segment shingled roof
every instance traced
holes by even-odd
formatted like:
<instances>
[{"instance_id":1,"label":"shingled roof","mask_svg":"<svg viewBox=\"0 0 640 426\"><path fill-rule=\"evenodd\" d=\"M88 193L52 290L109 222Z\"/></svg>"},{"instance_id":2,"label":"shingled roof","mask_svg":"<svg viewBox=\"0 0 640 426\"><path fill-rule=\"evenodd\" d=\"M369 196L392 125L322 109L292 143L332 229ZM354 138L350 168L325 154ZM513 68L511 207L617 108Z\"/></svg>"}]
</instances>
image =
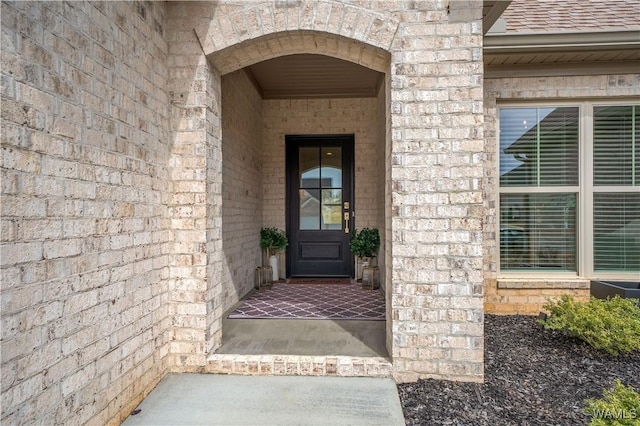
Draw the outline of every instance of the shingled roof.
<instances>
[{"instance_id":1,"label":"shingled roof","mask_svg":"<svg viewBox=\"0 0 640 426\"><path fill-rule=\"evenodd\" d=\"M501 17L506 23L505 33L518 34L545 33L586 32L640 30L640 0L513 0L504 12Z\"/></svg>"}]
</instances>

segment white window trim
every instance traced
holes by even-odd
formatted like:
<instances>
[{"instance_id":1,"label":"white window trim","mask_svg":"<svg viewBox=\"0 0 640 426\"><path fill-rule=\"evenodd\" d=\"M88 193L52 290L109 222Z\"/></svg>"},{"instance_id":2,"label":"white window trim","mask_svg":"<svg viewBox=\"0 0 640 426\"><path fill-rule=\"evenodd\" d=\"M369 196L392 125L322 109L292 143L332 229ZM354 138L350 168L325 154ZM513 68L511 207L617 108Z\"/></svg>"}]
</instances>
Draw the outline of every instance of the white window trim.
<instances>
[{"instance_id":1,"label":"white window trim","mask_svg":"<svg viewBox=\"0 0 640 426\"><path fill-rule=\"evenodd\" d=\"M496 213L496 244L494 252L498 280L503 279L559 280L574 279L640 281L640 274L631 272L612 272L594 271L593 264L593 166L593 107L640 104L639 97L612 100L570 100L498 102L496 106L495 121L496 125L495 150L497 160L495 166L497 177L494 182ZM579 107L579 149L578 156L580 160L578 175L579 179L579 186L545 187L500 187L500 110L511 108L552 108L555 107ZM549 271L540 270L534 271L500 271L500 230L501 226L500 203L500 193L523 193L521 192L536 193L572 192L577 194L576 241L577 272ZM640 192L640 186L621 187L599 186L596 192Z\"/></svg>"}]
</instances>

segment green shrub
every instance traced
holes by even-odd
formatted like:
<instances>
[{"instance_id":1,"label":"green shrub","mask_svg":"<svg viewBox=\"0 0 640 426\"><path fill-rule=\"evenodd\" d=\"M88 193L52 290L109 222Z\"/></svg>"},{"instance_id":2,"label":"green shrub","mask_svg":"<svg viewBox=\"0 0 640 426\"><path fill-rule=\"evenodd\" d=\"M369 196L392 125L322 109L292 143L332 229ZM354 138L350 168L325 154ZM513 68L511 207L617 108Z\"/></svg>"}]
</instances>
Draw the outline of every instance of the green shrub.
<instances>
[{"instance_id":1,"label":"green shrub","mask_svg":"<svg viewBox=\"0 0 640 426\"><path fill-rule=\"evenodd\" d=\"M261 248L267 249L267 254L268 256L276 252L284 250L288 244L288 239L286 235L285 231L279 229L274 227L267 227L269 228L262 227L260 233L261 238L260 243Z\"/></svg>"},{"instance_id":2,"label":"green shrub","mask_svg":"<svg viewBox=\"0 0 640 426\"><path fill-rule=\"evenodd\" d=\"M547 303L544 308L552 314L541 322L546 329L563 331L570 335L580 338L595 348L613 355L632 352L640 349L640 309L636 304L635 299L624 299L617 296L611 299L597 299L592 297L587 303L575 301L571 296L564 295L559 300Z\"/></svg>"},{"instance_id":3,"label":"green shrub","mask_svg":"<svg viewBox=\"0 0 640 426\"><path fill-rule=\"evenodd\" d=\"M364 257L373 257L377 255L380 245L380 237L378 229L374 228L364 228L359 231L357 230L353 233L350 242L351 252L356 256L363 258Z\"/></svg>"},{"instance_id":4,"label":"green shrub","mask_svg":"<svg viewBox=\"0 0 640 426\"><path fill-rule=\"evenodd\" d=\"M636 426L640 424L640 394L631 387L627 387L617 379L614 385L611 389L605 389L603 393L603 398L599 399L591 399L587 400L587 406L584 411L587 414L592 416L592 420L588 425L593 426Z\"/></svg>"}]
</instances>

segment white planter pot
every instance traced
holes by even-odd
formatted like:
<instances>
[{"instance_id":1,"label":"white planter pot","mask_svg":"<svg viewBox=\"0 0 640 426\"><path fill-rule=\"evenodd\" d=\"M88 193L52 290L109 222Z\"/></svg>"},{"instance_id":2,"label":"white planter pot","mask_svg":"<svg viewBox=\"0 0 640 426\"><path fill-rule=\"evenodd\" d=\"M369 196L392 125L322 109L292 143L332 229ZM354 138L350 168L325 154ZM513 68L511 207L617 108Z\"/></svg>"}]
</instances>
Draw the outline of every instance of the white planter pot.
<instances>
[{"instance_id":1,"label":"white planter pot","mask_svg":"<svg viewBox=\"0 0 640 426\"><path fill-rule=\"evenodd\" d=\"M279 280L278 261L278 257L275 255L271 255L269 259L269 265L271 266L272 270L273 277L273 281L277 281Z\"/></svg>"},{"instance_id":2,"label":"white planter pot","mask_svg":"<svg viewBox=\"0 0 640 426\"><path fill-rule=\"evenodd\" d=\"M357 281L361 281L363 277L363 268L369 265L369 258L364 258L356 257L356 279Z\"/></svg>"}]
</instances>

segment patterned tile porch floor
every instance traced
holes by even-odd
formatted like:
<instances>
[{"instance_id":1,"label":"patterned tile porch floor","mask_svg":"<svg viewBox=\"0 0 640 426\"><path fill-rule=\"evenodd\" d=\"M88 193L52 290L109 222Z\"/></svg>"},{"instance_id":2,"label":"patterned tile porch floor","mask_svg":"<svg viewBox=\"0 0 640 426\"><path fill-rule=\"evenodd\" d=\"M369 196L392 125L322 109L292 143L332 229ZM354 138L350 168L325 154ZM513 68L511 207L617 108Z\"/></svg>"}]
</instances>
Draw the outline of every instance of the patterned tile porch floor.
<instances>
[{"instance_id":1,"label":"patterned tile porch floor","mask_svg":"<svg viewBox=\"0 0 640 426\"><path fill-rule=\"evenodd\" d=\"M341 320L362 320L385 321L385 304L384 295L378 290L364 289L360 283L351 282L343 284L306 284L275 283L272 287L261 289L250 294L227 317L235 319L297 319L320 320L324 319Z\"/></svg>"}]
</instances>

